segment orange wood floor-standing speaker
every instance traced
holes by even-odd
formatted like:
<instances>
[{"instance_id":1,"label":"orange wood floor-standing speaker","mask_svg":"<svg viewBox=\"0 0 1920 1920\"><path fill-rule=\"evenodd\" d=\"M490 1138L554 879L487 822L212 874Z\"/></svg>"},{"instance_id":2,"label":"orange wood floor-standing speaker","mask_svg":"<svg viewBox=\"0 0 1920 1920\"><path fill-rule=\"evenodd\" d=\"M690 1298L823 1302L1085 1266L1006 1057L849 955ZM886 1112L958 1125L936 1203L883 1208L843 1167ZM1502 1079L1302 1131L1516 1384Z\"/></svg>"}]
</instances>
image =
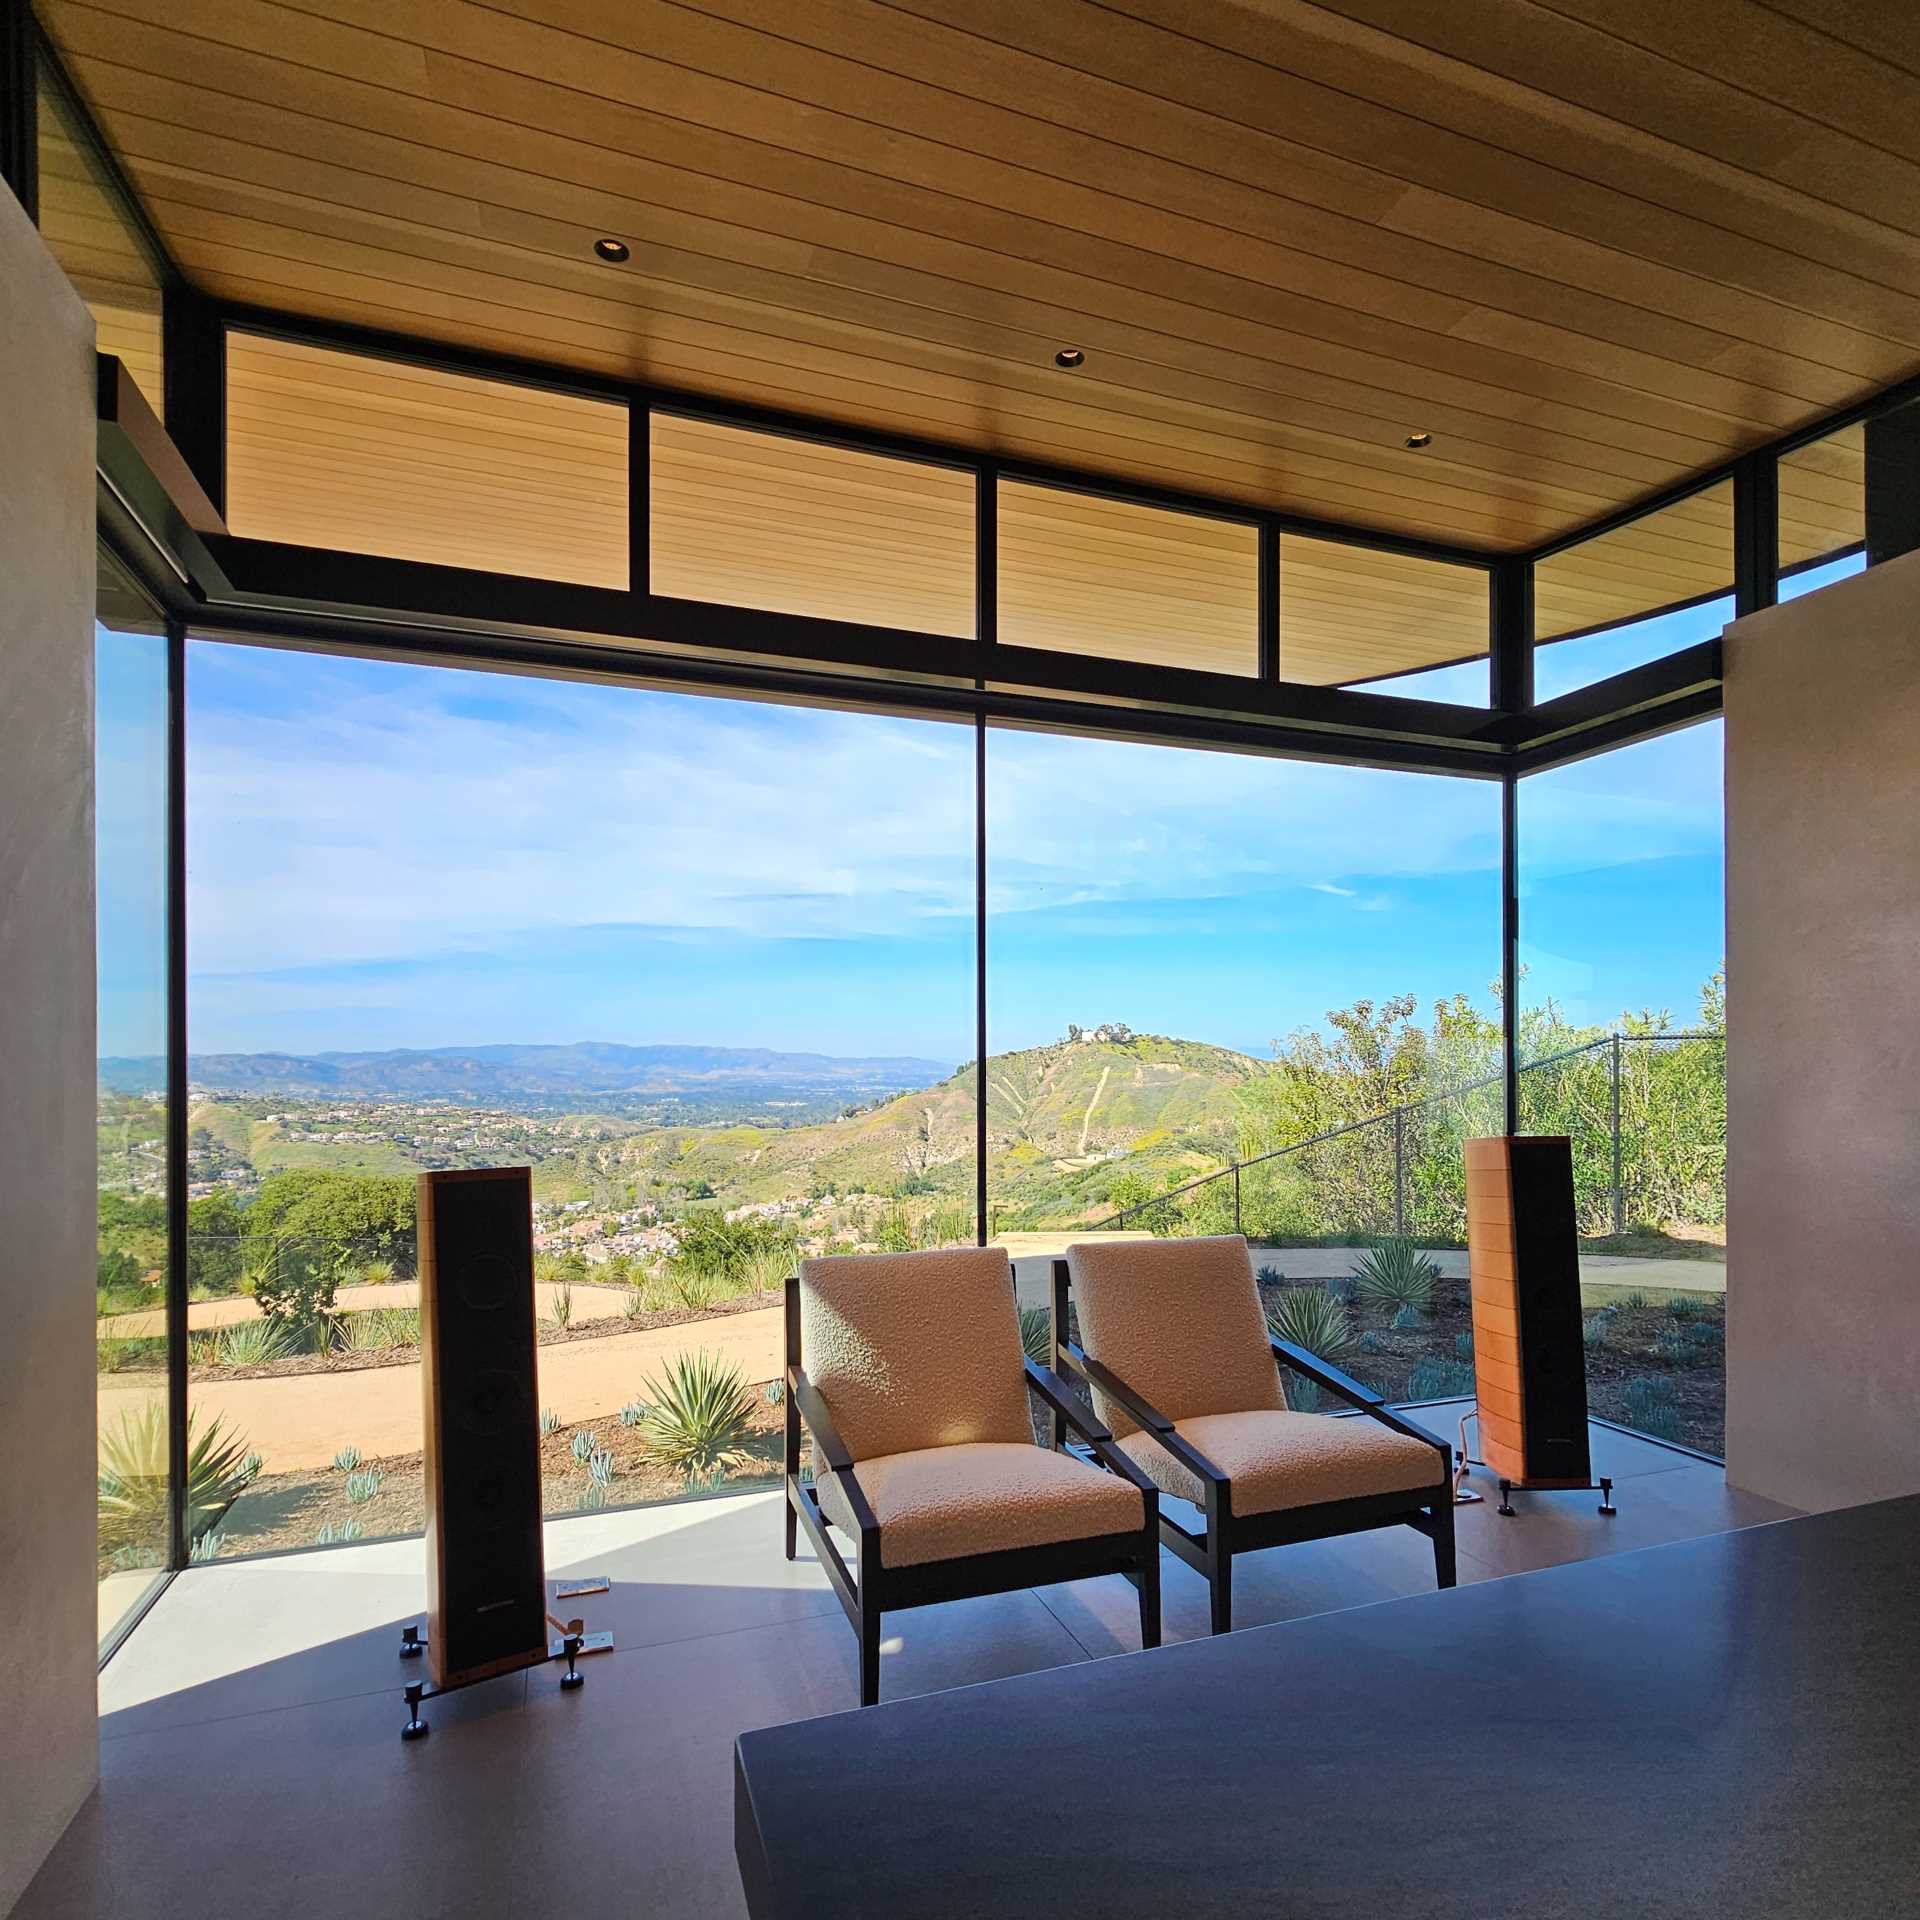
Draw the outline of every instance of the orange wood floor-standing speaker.
<instances>
[{"instance_id":1,"label":"orange wood floor-standing speaker","mask_svg":"<svg viewBox=\"0 0 1920 1920\"><path fill-rule=\"evenodd\" d=\"M1584 1347L1570 1139L1563 1136L1501 1136L1466 1141L1467 1213L1476 1381L1482 1451L1490 1469L1517 1487L1585 1487L1590 1481Z\"/></svg>"},{"instance_id":2,"label":"orange wood floor-standing speaker","mask_svg":"<svg viewBox=\"0 0 1920 1920\"><path fill-rule=\"evenodd\" d=\"M418 1184L418 1248L425 1427L425 1483L429 1594L428 1665L436 1688L456 1685L538 1663L548 1651L538 1430L530 1169L506 1168L421 1174Z\"/></svg>"}]
</instances>

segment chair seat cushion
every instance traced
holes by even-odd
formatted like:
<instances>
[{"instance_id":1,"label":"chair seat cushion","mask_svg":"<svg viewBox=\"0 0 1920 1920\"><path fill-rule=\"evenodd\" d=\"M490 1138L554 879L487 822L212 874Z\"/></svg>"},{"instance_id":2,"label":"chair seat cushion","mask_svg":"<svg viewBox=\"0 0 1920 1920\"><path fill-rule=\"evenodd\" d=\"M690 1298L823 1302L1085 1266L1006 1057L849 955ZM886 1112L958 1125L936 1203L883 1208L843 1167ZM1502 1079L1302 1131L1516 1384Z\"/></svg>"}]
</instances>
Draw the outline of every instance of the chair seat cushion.
<instances>
[{"instance_id":1,"label":"chair seat cushion","mask_svg":"<svg viewBox=\"0 0 1920 1920\"><path fill-rule=\"evenodd\" d=\"M1247 1515L1400 1491L1424 1492L1438 1487L1444 1474L1437 1448L1397 1433L1367 1416L1347 1418L1265 1409L1203 1416L1175 1422L1175 1431L1231 1479L1232 1512ZM1205 1506L1205 1485L1145 1432L1136 1432L1117 1443L1165 1493Z\"/></svg>"},{"instance_id":2,"label":"chair seat cushion","mask_svg":"<svg viewBox=\"0 0 1920 1920\"><path fill-rule=\"evenodd\" d=\"M961 1443L857 1461L852 1471L880 1527L881 1565L898 1567L1012 1549L1039 1546L1142 1528L1145 1519L1142 1495L1134 1485L1097 1467L1030 1443ZM823 1472L816 1481L821 1507L833 1524L857 1539L859 1533L837 1474Z\"/></svg>"}]
</instances>

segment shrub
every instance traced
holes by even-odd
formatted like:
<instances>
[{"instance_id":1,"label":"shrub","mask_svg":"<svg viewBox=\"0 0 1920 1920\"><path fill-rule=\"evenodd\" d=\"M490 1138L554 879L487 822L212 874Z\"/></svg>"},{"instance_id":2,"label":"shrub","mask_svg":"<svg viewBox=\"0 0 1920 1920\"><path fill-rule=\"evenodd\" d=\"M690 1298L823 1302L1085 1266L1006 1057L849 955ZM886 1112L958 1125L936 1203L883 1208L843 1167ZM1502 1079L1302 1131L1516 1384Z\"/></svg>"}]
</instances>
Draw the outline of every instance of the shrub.
<instances>
[{"instance_id":1,"label":"shrub","mask_svg":"<svg viewBox=\"0 0 1920 1920\"><path fill-rule=\"evenodd\" d=\"M784 1381L776 1380L767 1383L763 1390L763 1397L770 1406L779 1407L783 1405L786 1397L786 1386Z\"/></svg>"},{"instance_id":2,"label":"shrub","mask_svg":"<svg viewBox=\"0 0 1920 1920\"><path fill-rule=\"evenodd\" d=\"M1371 1355L1376 1355L1387 1350L1386 1344L1377 1332L1370 1330L1361 1333L1357 1344L1358 1351Z\"/></svg>"},{"instance_id":3,"label":"shrub","mask_svg":"<svg viewBox=\"0 0 1920 1920\"><path fill-rule=\"evenodd\" d=\"M689 1481L719 1474L738 1460L751 1430L751 1401L740 1371L706 1349L674 1358L660 1380L644 1382L650 1405L641 1425L647 1451L663 1464L675 1468Z\"/></svg>"},{"instance_id":4,"label":"shrub","mask_svg":"<svg viewBox=\"0 0 1920 1920\"><path fill-rule=\"evenodd\" d=\"M598 1447L598 1433L591 1429L581 1428L574 1431L570 1439L570 1451L576 1463L585 1464Z\"/></svg>"},{"instance_id":5,"label":"shrub","mask_svg":"<svg viewBox=\"0 0 1920 1920\"><path fill-rule=\"evenodd\" d=\"M211 1366L220 1364L222 1344L219 1332L210 1330L196 1331L190 1330L187 1336L187 1357L190 1365Z\"/></svg>"},{"instance_id":6,"label":"shrub","mask_svg":"<svg viewBox=\"0 0 1920 1920\"><path fill-rule=\"evenodd\" d=\"M618 1416L622 1427L630 1429L638 1427L646 1416L647 1408L644 1402L636 1399L630 1401L621 1407Z\"/></svg>"},{"instance_id":7,"label":"shrub","mask_svg":"<svg viewBox=\"0 0 1920 1920\"><path fill-rule=\"evenodd\" d=\"M554 1287L551 1298L550 1324L555 1330L564 1332L569 1328L573 1315L573 1294L571 1280L563 1280Z\"/></svg>"},{"instance_id":8,"label":"shrub","mask_svg":"<svg viewBox=\"0 0 1920 1920\"><path fill-rule=\"evenodd\" d=\"M560 1423L557 1412L549 1407L542 1410L539 1417L539 1432L542 1438L549 1437L557 1431Z\"/></svg>"},{"instance_id":9,"label":"shrub","mask_svg":"<svg viewBox=\"0 0 1920 1920\"><path fill-rule=\"evenodd\" d=\"M1625 1382L1622 1396L1626 1411L1625 1423L1655 1438L1676 1439L1680 1432L1674 1385L1670 1379L1657 1376L1640 1376Z\"/></svg>"},{"instance_id":10,"label":"shrub","mask_svg":"<svg viewBox=\"0 0 1920 1920\"><path fill-rule=\"evenodd\" d=\"M333 1466L338 1470L350 1473L360 1465L362 1456L356 1447L346 1446L337 1451L333 1460Z\"/></svg>"},{"instance_id":11,"label":"shrub","mask_svg":"<svg viewBox=\"0 0 1920 1920\"><path fill-rule=\"evenodd\" d=\"M1590 1350L1601 1350L1607 1345L1614 1318L1611 1308L1604 1308L1583 1319L1583 1346Z\"/></svg>"},{"instance_id":12,"label":"shrub","mask_svg":"<svg viewBox=\"0 0 1920 1920\"><path fill-rule=\"evenodd\" d=\"M637 1318L647 1310L646 1294L642 1287L635 1285L628 1285L622 1299L621 1307L623 1316L629 1319Z\"/></svg>"},{"instance_id":13,"label":"shrub","mask_svg":"<svg viewBox=\"0 0 1920 1920\"><path fill-rule=\"evenodd\" d=\"M1277 1287L1285 1284L1285 1275L1279 1270L1271 1266L1263 1266L1258 1269L1257 1278L1260 1285L1265 1286Z\"/></svg>"},{"instance_id":14,"label":"shrub","mask_svg":"<svg viewBox=\"0 0 1920 1920\"><path fill-rule=\"evenodd\" d=\"M1344 1307L1326 1289L1317 1286L1298 1286L1285 1289L1268 1307L1266 1319L1270 1332L1336 1365L1352 1352L1357 1344L1352 1320Z\"/></svg>"},{"instance_id":15,"label":"shrub","mask_svg":"<svg viewBox=\"0 0 1920 1920\"><path fill-rule=\"evenodd\" d=\"M725 1274L698 1267L684 1266L677 1261L669 1261L663 1270L659 1283L665 1305L696 1311L707 1309L734 1291Z\"/></svg>"},{"instance_id":16,"label":"shrub","mask_svg":"<svg viewBox=\"0 0 1920 1920\"><path fill-rule=\"evenodd\" d=\"M381 1490L384 1479L383 1471L377 1467L367 1467L348 1474L345 1484L345 1496L351 1504L363 1504L373 1499Z\"/></svg>"},{"instance_id":17,"label":"shrub","mask_svg":"<svg viewBox=\"0 0 1920 1920\"><path fill-rule=\"evenodd\" d=\"M339 1266L310 1247L295 1242L278 1245L265 1271L256 1277L253 1289L254 1300L269 1320L279 1324L291 1339L308 1338L323 1350L326 1343L319 1338L332 1320L339 1278Z\"/></svg>"},{"instance_id":18,"label":"shrub","mask_svg":"<svg viewBox=\"0 0 1920 1920\"><path fill-rule=\"evenodd\" d=\"M362 1528L358 1521L350 1519L337 1522L328 1521L315 1534L313 1544L319 1546L351 1542L362 1538Z\"/></svg>"},{"instance_id":19,"label":"shrub","mask_svg":"<svg viewBox=\"0 0 1920 1920\"><path fill-rule=\"evenodd\" d=\"M1683 1336L1689 1345L1705 1353L1716 1352L1724 1347L1724 1329L1715 1322L1699 1322L1685 1326Z\"/></svg>"},{"instance_id":20,"label":"shrub","mask_svg":"<svg viewBox=\"0 0 1920 1920\"><path fill-rule=\"evenodd\" d=\"M292 1354L295 1343L286 1326L269 1319L257 1319L238 1323L225 1329L219 1337L217 1364L235 1367L266 1365Z\"/></svg>"},{"instance_id":21,"label":"shrub","mask_svg":"<svg viewBox=\"0 0 1920 1920\"><path fill-rule=\"evenodd\" d=\"M101 1552L142 1551L164 1541L169 1523L169 1453L165 1409L156 1403L122 1413L117 1423L101 1436L98 1477L99 1540ZM219 1416L200 1429L197 1411L188 1411L187 1529L190 1542L208 1531L248 1483L246 1442L229 1434Z\"/></svg>"},{"instance_id":22,"label":"shrub","mask_svg":"<svg viewBox=\"0 0 1920 1920\"><path fill-rule=\"evenodd\" d=\"M1678 1295L1667 1301L1665 1310L1669 1318L1679 1323L1698 1322L1705 1318L1709 1311L1708 1302L1684 1295Z\"/></svg>"},{"instance_id":23,"label":"shrub","mask_svg":"<svg viewBox=\"0 0 1920 1920\"><path fill-rule=\"evenodd\" d=\"M1346 1305L1354 1304L1357 1297L1357 1289L1355 1279L1351 1275L1332 1278L1326 1282L1326 1291L1333 1298Z\"/></svg>"},{"instance_id":24,"label":"shrub","mask_svg":"<svg viewBox=\"0 0 1920 1920\"><path fill-rule=\"evenodd\" d=\"M396 1268L391 1261L384 1259L372 1259L361 1264L358 1271L358 1282L363 1285L372 1286L393 1284L396 1279Z\"/></svg>"},{"instance_id":25,"label":"shrub","mask_svg":"<svg viewBox=\"0 0 1920 1920\"><path fill-rule=\"evenodd\" d=\"M1438 1266L1403 1235L1382 1240L1363 1254L1353 1277L1356 1296L1363 1304L1378 1308L1429 1308L1440 1276Z\"/></svg>"},{"instance_id":26,"label":"shrub","mask_svg":"<svg viewBox=\"0 0 1920 1920\"><path fill-rule=\"evenodd\" d=\"M1026 1358L1043 1367L1052 1366L1052 1321L1050 1311L1042 1308L1025 1306L1018 1309L1019 1326L1022 1345Z\"/></svg>"},{"instance_id":27,"label":"shrub","mask_svg":"<svg viewBox=\"0 0 1920 1920\"><path fill-rule=\"evenodd\" d=\"M586 1462L589 1479L594 1486L603 1487L609 1485L614 1476L614 1456L610 1450L596 1448L589 1455Z\"/></svg>"},{"instance_id":28,"label":"shrub","mask_svg":"<svg viewBox=\"0 0 1920 1920\"><path fill-rule=\"evenodd\" d=\"M189 1564L200 1564L212 1561L217 1557L225 1541L225 1534L215 1530L203 1534L192 1542L189 1552Z\"/></svg>"},{"instance_id":29,"label":"shrub","mask_svg":"<svg viewBox=\"0 0 1920 1920\"><path fill-rule=\"evenodd\" d=\"M1425 1320L1419 1307L1410 1302L1398 1308L1390 1323L1396 1331L1414 1331L1424 1326Z\"/></svg>"},{"instance_id":30,"label":"shrub","mask_svg":"<svg viewBox=\"0 0 1920 1920\"><path fill-rule=\"evenodd\" d=\"M1414 1364L1408 1383L1407 1396L1410 1400L1430 1400L1454 1398L1474 1393L1475 1373L1471 1365L1455 1360L1424 1358Z\"/></svg>"},{"instance_id":31,"label":"shrub","mask_svg":"<svg viewBox=\"0 0 1920 1920\"><path fill-rule=\"evenodd\" d=\"M1321 1390L1315 1381L1297 1376L1290 1376L1286 1383L1286 1398L1289 1409L1296 1412L1309 1413L1317 1412L1321 1403Z\"/></svg>"},{"instance_id":32,"label":"shrub","mask_svg":"<svg viewBox=\"0 0 1920 1920\"><path fill-rule=\"evenodd\" d=\"M1633 1289L1622 1295L1616 1304L1624 1310L1641 1310L1646 1308L1649 1303L1647 1295L1639 1289Z\"/></svg>"},{"instance_id":33,"label":"shrub","mask_svg":"<svg viewBox=\"0 0 1920 1920\"><path fill-rule=\"evenodd\" d=\"M1455 1335L1454 1346L1455 1356L1458 1361L1471 1363L1474 1357L1474 1341L1472 1332L1469 1330Z\"/></svg>"}]
</instances>

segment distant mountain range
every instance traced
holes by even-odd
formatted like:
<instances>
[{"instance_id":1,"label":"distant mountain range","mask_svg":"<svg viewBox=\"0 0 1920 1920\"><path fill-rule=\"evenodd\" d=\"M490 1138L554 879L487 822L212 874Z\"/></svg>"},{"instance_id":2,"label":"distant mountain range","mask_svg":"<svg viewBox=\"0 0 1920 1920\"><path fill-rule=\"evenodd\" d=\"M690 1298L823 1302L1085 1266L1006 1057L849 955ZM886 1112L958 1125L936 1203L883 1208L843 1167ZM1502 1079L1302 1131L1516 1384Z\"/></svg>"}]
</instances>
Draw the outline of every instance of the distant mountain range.
<instances>
[{"instance_id":1,"label":"distant mountain range","mask_svg":"<svg viewBox=\"0 0 1920 1920\"><path fill-rule=\"evenodd\" d=\"M246 1094L373 1099L440 1099L459 1104L572 1107L640 1100L737 1098L765 1102L787 1096L812 1102L828 1095L855 1102L934 1084L953 1071L948 1063L908 1056L840 1057L765 1049L691 1045L631 1046L598 1041L561 1045L490 1044L472 1047L362 1052L215 1054L189 1056L188 1079L203 1089ZM99 1081L114 1092L141 1092L164 1084L164 1064L158 1057L108 1057L99 1061Z\"/></svg>"}]
</instances>

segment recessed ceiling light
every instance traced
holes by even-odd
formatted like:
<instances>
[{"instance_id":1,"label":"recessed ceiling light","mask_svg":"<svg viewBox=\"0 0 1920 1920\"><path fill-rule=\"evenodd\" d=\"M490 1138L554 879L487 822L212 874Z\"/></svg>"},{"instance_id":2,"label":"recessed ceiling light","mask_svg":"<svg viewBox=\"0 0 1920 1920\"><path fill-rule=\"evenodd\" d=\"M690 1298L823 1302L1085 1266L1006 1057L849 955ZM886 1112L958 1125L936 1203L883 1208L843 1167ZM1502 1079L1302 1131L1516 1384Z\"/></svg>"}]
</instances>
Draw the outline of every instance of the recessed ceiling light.
<instances>
[{"instance_id":1,"label":"recessed ceiling light","mask_svg":"<svg viewBox=\"0 0 1920 1920\"><path fill-rule=\"evenodd\" d=\"M604 262L616 264L627 261L630 256L630 250L626 243L614 238L605 237L595 240L593 250L596 256Z\"/></svg>"},{"instance_id":2,"label":"recessed ceiling light","mask_svg":"<svg viewBox=\"0 0 1920 1920\"><path fill-rule=\"evenodd\" d=\"M1057 367L1067 370L1077 369L1083 365L1086 357L1084 351L1076 347L1066 347L1057 351L1053 359Z\"/></svg>"},{"instance_id":3,"label":"recessed ceiling light","mask_svg":"<svg viewBox=\"0 0 1920 1920\"><path fill-rule=\"evenodd\" d=\"M1405 444L1408 449L1419 450L1428 447L1432 441L1432 434L1427 431L1418 431L1407 436Z\"/></svg>"}]
</instances>

